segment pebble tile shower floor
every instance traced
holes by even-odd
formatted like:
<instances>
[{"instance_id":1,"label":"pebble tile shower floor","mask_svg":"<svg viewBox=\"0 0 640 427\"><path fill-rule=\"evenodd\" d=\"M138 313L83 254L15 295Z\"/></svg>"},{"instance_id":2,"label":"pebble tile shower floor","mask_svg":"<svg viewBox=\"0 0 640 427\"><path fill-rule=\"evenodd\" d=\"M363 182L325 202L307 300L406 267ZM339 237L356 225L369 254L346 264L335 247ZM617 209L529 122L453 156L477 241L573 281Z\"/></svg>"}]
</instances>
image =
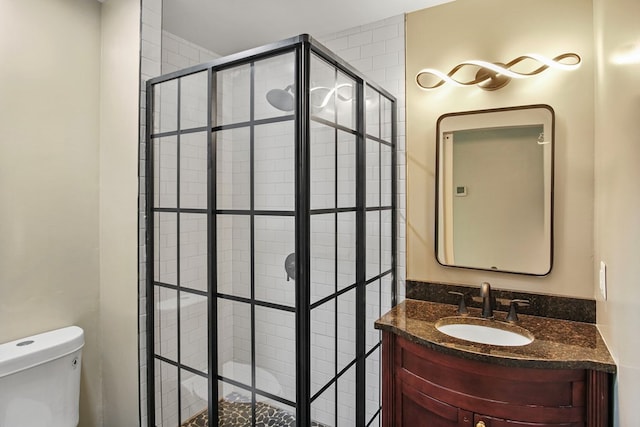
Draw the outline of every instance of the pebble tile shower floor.
<instances>
[{"instance_id":1,"label":"pebble tile shower floor","mask_svg":"<svg viewBox=\"0 0 640 427\"><path fill-rule=\"evenodd\" d=\"M251 403L237 399L225 399L220 401L219 406L219 422L218 427L242 427L251 426ZM256 402L256 427L296 427L296 423L295 416L289 412L262 402ZM183 423L181 427L209 427L207 410L205 410ZM312 422L311 427L327 427L323 424Z\"/></svg>"}]
</instances>

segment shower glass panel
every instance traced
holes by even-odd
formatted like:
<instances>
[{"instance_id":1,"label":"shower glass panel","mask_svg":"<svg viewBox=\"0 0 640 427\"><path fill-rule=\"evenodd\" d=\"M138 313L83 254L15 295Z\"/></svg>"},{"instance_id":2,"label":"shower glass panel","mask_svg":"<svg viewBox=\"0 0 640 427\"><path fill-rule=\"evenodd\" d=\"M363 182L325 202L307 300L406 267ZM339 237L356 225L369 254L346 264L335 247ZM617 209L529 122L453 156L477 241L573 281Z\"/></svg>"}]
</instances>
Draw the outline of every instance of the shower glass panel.
<instances>
[{"instance_id":1,"label":"shower glass panel","mask_svg":"<svg viewBox=\"0 0 640 427\"><path fill-rule=\"evenodd\" d=\"M372 323L395 303L395 99L311 38L304 35L149 80L148 84L147 187L147 287L147 346L148 426L169 427L294 425L328 427L378 426L380 417L380 336Z\"/></svg>"}]
</instances>

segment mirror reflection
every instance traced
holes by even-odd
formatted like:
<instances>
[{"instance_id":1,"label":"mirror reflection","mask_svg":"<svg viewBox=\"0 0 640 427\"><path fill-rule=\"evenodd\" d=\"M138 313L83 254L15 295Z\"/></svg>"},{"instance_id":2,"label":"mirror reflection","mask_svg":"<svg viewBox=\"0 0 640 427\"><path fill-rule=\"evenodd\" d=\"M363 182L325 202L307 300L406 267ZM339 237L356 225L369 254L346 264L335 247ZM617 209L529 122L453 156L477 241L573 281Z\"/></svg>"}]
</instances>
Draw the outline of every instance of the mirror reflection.
<instances>
[{"instance_id":1,"label":"mirror reflection","mask_svg":"<svg viewBox=\"0 0 640 427\"><path fill-rule=\"evenodd\" d=\"M546 105L519 107L445 114L438 119L437 169L436 256L439 263L446 266L536 275L547 275L552 267L552 215L554 114L552 108Z\"/></svg>"}]
</instances>

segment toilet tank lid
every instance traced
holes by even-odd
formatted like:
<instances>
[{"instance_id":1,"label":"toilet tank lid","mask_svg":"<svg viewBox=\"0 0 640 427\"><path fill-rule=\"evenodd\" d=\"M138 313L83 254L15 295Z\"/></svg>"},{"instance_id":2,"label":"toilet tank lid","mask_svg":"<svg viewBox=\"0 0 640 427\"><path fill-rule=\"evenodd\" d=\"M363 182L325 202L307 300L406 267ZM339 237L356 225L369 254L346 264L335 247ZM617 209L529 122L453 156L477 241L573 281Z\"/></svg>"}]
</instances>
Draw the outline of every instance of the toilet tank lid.
<instances>
[{"instance_id":1,"label":"toilet tank lid","mask_svg":"<svg viewBox=\"0 0 640 427\"><path fill-rule=\"evenodd\" d=\"M31 336L2 344L0 344L0 378L50 361L70 354L82 348L84 344L84 334L82 328L75 326L67 327Z\"/></svg>"}]
</instances>

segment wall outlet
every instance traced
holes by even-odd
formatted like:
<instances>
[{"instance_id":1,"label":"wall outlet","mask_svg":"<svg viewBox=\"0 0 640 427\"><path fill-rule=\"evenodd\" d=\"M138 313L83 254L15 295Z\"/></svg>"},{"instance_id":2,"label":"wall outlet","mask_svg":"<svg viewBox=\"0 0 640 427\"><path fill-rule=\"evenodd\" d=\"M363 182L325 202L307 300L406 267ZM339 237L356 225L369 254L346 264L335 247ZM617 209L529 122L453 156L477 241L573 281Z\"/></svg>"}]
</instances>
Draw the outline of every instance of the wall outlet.
<instances>
[{"instance_id":1,"label":"wall outlet","mask_svg":"<svg viewBox=\"0 0 640 427\"><path fill-rule=\"evenodd\" d=\"M602 299L606 301L607 297L606 286L606 265L603 260L600 262L599 279L599 283L600 293L602 297Z\"/></svg>"}]
</instances>

